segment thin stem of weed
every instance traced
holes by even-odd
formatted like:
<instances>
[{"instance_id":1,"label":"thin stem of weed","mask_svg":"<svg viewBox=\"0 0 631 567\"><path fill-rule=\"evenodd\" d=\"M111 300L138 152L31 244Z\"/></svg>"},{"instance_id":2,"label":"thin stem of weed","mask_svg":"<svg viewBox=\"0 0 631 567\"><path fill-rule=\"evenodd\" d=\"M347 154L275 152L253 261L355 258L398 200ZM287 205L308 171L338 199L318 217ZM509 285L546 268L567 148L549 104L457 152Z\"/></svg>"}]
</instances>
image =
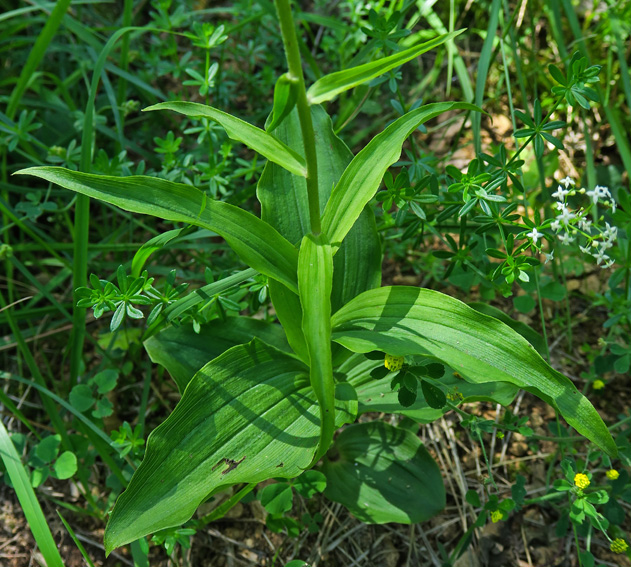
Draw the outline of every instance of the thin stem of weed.
<instances>
[{"instance_id":1,"label":"thin stem of weed","mask_svg":"<svg viewBox=\"0 0 631 567\"><path fill-rule=\"evenodd\" d=\"M564 299L564 303L566 318L566 323L567 343L568 351L571 352L572 350L573 337L572 332L572 320L570 308L568 288L567 287L567 281L565 272L564 263L560 261L560 270L563 286L565 287L566 291Z\"/></svg>"},{"instance_id":2,"label":"thin stem of weed","mask_svg":"<svg viewBox=\"0 0 631 567\"><path fill-rule=\"evenodd\" d=\"M583 564L580 552L580 548L579 544L577 531L576 526L572 524L575 543L576 548L579 567L582 567Z\"/></svg>"},{"instance_id":3,"label":"thin stem of weed","mask_svg":"<svg viewBox=\"0 0 631 567\"><path fill-rule=\"evenodd\" d=\"M540 283L537 270L534 270L534 277L537 296L538 307L541 321L542 332L544 341L545 349L545 355L548 362L550 361L550 356L546 326L545 314L544 314Z\"/></svg>"}]
</instances>

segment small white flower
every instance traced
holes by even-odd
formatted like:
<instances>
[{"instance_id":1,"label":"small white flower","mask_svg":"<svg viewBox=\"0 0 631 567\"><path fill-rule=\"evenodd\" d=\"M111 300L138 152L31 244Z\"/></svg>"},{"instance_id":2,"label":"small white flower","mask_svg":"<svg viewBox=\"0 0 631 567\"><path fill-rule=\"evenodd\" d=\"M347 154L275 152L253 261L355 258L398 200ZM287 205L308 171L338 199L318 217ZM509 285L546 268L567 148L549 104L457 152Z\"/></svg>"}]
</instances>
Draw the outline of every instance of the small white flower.
<instances>
[{"instance_id":1,"label":"small white flower","mask_svg":"<svg viewBox=\"0 0 631 567\"><path fill-rule=\"evenodd\" d=\"M565 178L560 181L560 183L564 185L566 188L567 189L570 185L574 186L575 185L575 181L571 178L568 176L565 177Z\"/></svg>"},{"instance_id":2,"label":"small white flower","mask_svg":"<svg viewBox=\"0 0 631 567\"><path fill-rule=\"evenodd\" d=\"M591 220L586 220L585 217L584 217L579 220L578 225L580 229L584 231L589 233L591 228L592 222Z\"/></svg>"},{"instance_id":3,"label":"small white flower","mask_svg":"<svg viewBox=\"0 0 631 567\"><path fill-rule=\"evenodd\" d=\"M532 239L534 245L535 244L536 245L538 240L543 236L543 233L539 232L536 227L531 232L527 233L527 236Z\"/></svg>"},{"instance_id":4,"label":"small white flower","mask_svg":"<svg viewBox=\"0 0 631 567\"><path fill-rule=\"evenodd\" d=\"M552 197L562 202L565 198L565 196L569 194L569 190L565 189L560 185L559 185L556 192L552 194Z\"/></svg>"},{"instance_id":5,"label":"small white flower","mask_svg":"<svg viewBox=\"0 0 631 567\"><path fill-rule=\"evenodd\" d=\"M614 264L614 260L613 259L609 259L605 264L602 265L603 269L609 268L610 267Z\"/></svg>"},{"instance_id":6,"label":"small white flower","mask_svg":"<svg viewBox=\"0 0 631 567\"><path fill-rule=\"evenodd\" d=\"M575 241L575 237L566 232L557 236L561 242L561 243L566 245L571 243Z\"/></svg>"},{"instance_id":7,"label":"small white flower","mask_svg":"<svg viewBox=\"0 0 631 567\"><path fill-rule=\"evenodd\" d=\"M557 232L561 230L561 225L559 221L557 220L556 220L552 222L550 226L553 231Z\"/></svg>"},{"instance_id":8,"label":"small white flower","mask_svg":"<svg viewBox=\"0 0 631 567\"><path fill-rule=\"evenodd\" d=\"M564 202L560 201L558 201L555 205L557 210L564 212L568 210L567 207Z\"/></svg>"},{"instance_id":9,"label":"small white flower","mask_svg":"<svg viewBox=\"0 0 631 567\"><path fill-rule=\"evenodd\" d=\"M615 240L617 237L618 228L616 226L612 226L608 223L606 221L606 228L604 232L603 233L603 237L609 240Z\"/></svg>"},{"instance_id":10,"label":"small white flower","mask_svg":"<svg viewBox=\"0 0 631 567\"><path fill-rule=\"evenodd\" d=\"M590 191L586 191L586 193L590 198L595 205L601 198L607 198L612 199L611 195L607 187L597 185L594 189Z\"/></svg>"},{"instance_id":11,"label":"small white flower","mask_svg":"<svg viewBox=\"0 0 631 567\"><path fill-rule=\"evenodd\" d=\"M571 220L575 218L576 214L569 212L568 208L564 208L561 213L561 214L556 217L556 219L564 225L567 226Z\"/></svg>"},{"instance_id":12,"label":"small white flower","mask_svg":"<svg viewBox=\"0 0 631 567\"><path fill-rule=\"evenodd\" d=\"M613 199L608 203L611 208L611 212L612 214L616 212L616 207L617 207L616 203Z\"/></svg>"},{"instance_id":13,"label":"small white flower","mask_svg":"<svg viewBox=\"0 0 631 567\"><path fill-rule=\"evenodd\" d=\"M579 245L579 249L582 250L580 251L586 254L591 254L590 248L589 246L585 246Z\"/></svg>"},{"instance_id":14,"label":"small white flower","mask_svg":"<svg viewBox=\"0 0 631 567\"><path fill-rule=\"evenodd\" d=\"M612 247L613 247L613 242L610 240L605 240L601 242L600 243L600 247L604 250L606 250Z\"/></svg>"},{"instance_id":15,"label":"small white flower","mask_svg":"<svg viewBox=\"0 0 631 567\"><path fill-rule=\"evenodd\" d=\"M552 251L548 254L544 254L545 256L545 261L544 263L546 264L553 260L554 258L554 250L550 250Z\"/></svg>"},{"instance_id":16,"label":"small white flower","mask_svg":"<svg viewBox=\"0 0 631 567\"><path fill-rule=\"evenodd\" d=\"M606 262L610 260L609 256L606 254L604 249L600 249L597 253L593 255L597 262L597 265L599 265L603 262Z\"/></svg>"},{"instance_id":17,"label":"small white flower","mask_svg":"<svg viewBox=\"0 0 631 567\"><path fill-rule=\"evenodd\" d=\"M598 189L601 196L612 200L612 196L608 188L604 186L596 186L596 189Z\"/></svg>"}]
</instances>

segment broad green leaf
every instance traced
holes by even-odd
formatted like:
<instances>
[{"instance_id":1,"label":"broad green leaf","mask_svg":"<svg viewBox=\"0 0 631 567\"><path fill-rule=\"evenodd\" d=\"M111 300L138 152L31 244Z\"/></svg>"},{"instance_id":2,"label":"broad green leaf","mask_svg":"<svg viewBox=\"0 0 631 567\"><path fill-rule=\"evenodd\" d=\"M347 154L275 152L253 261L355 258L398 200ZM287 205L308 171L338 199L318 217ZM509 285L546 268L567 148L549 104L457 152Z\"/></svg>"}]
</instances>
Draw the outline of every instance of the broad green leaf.
<instances>
[{"instance_id":1,"label":"broad green leaf","mask_svg":"<svg viewBox=\"0 0 631 567\"><path fill-rule=\"evenodd\" d=\"M417 436L408 430L396 428L380 421L351 425L340 433L322 469L327 478L326 496L332 500L341 503L357 518L368 523L386 523L393 522L409 524L425 521L439 513L445 506L445 490L440 470Z\"/></svg>"},{"instance_id":2,"label":"broad green leaf","mask_svg":"<svg viewBox=\"0 0 631 567\"><path fill-rule=\"evenodd\" d=\"M302 328L302 309L298 295L293 292L284 285L273 280L269 280L268 284L270 293L270 297L278 318L286 334L287 339L293 350L305 363L309 363L309 357L305 340Z\"/></svg>"},{"instance_id":3,"label":"broad green leaf","mask_svg":"<svg viewBox=\"0 0 631 567\"><path fill-rule=\"evenodd\" d=\"M317 80L307 91L307 96L310 104L319 104L333 99L339 94L356 86L369 81L407 62L455 37L465 30L459 30L454 32L441 35L421 44L377 60L341 71L335 72L324 76Z\"/></svg>"},{"instance_id":4,"label":"broad green leaf","mask_svg":"<svg viewBox=\"0 0 631 567\"><path fill-rule=\"evenodd\" d=\"M331 298L333 271L333 261L330 243L323 234L316 236L309 234L304 237L300 248L298 264L298 279L299 295L303 313L302 328L309 356L310 382L319 404L321 429L320 439L313 463L317 462L327 450L332 440L335 429L335 387L333 377L331 345Z\"/></svg>"},{"instance_id":5,"label":"broad green leaf","mask_svg":"<svg viewBox=\"0 0 631 567\"><path fill-rule=\"evenodd\" d=\"M411 135L418 126L444 112L451 110L462 110L481 111L478 107L468 103L449 102L431 104L410 112L398 119L370 141L355 157L348 166L333 190L325 209L322 221L322 229L334 247L339 246L359 216L365 206L375 194L387 169L399 159L404 141Z\"/></svg>"},{"instance_id":6,"label":"broad green leaf","mask_svg":"<svg viewBox=\"0 0 631 567\"><path fill-rule=\"evenodd\" d=\"M379 286L381 279L381 246L372 211L366 207L334 259L334 276L332 306L333 312L362 291ZM290 242L298 243L309 230L309 214L305 180L291 174L274 163L267 162L257 187L257 195L261 204L261 217ZM311 110L316 136L320 206L323 211L332 189L353 157L349 149L333 132L330 118L320 106L312 106ZM296 353L307 362L306 348L301 328L302 315L299 301L296 295L280 284L270 281L270 294L278 316L287 334L289 342ZM274 135L291 147L303 152L303 143L297 111L288 115L274 131Z\"/></svg>"},{"instance_id":7,"label":"broad green leaf","mask_svg":"<svg viewBox=\"0 0 631 567\"><path fill-rule=\"evenodd\" d=\"M617 448L607 428L593 406L576 388L570 380L550 367L526 340L502 322L479 313L457 300L435 291L411 287L399 286L366 291L341 309L332 317L333 339L355 352L369 352L376 349L395 355L429 355L445 363L472 382L498 381L511 383L532 393L556 408L571 426L613 457L617 454Z\"/></svg>"},{"instance_id":8,"label":"broad green leaf","mask_svg":"<svg viewBox=\"0 0 631 567\"><path fill-rule=\"evenodd\" d=\"M522 322L516 320L510 317L502 311L488 304L480 302L473 302L467 304L477 311L484 314L495 318L503 322L527 340L537 351L540 355L544 356L546 352L546 346L543 337L528 325ZM531 297L529 296L521 296L524 297Z\"/></svg>"},{"instance_id":9,"label":"broad green leaf","mask_svg":"<svg viewBox=\"0 0 631 567\"><path fill-rule=\"evenodd\" d=\"M246 317L232 317L224 321L213 321L201 328L200 333L195 333L192 325L170 326L145 341L144 345L152 361L165 367L178 386L179 391L183 393L190 379L207 363L232 347L249 342L255 337L276 348L288 352L289 348L281 326Z\"/></svg>"},{"instance_id":10,"label":"broad green leaf","mask_svg":"<svg viewBox=\"0 0 631 567\"><path fill-rule=\"evenodd\" d=\"M171 110L192 117L211 119L221 125L225 130L230 138L241 142L271 161L279 165L298 176L306 177L306 165L304 160L299 154L270 134L240 119L212 107L198 103L177 101L159 103L144 109L145 111L162 110Z\"/></svg>"},{"instance_id":11,"label":"broad green leaf","mask_svg":"<svg viewBox=\"0 0 631 567\"><path fill-rule=\"evenodd\" d=\"M16 172L41 178L65 188L109 203L131 212L148 214L172 221L188 223L206 228L222 236L244 262L272 279L276 279L296 292L297 250L268 224L252 214L227 203L207 199L206 194L193 187L157 178L143 176L117 177L96 175L72 171L57 167L33 167Z\"/></svg>"},{"instance_id":12,"label":"broad green leaf","mask_svg":"<svg viewBox=\"0 0 631 567\"><path fill-rule=\"evenodd\" d=\"M199 504L217 487L241 483L256 483L273 477L292 478L302 473L311 462L318 443L320 428L318 404L310 385L307 367L296 358L254 339L251 343L234 347L205 365L191 380L173 413L149 436L145 458L131 479L128 489L119 497L106 528L105 545L108 553L115 548L161 529L178 526L190 518ZM344 408L338 403L338 414L344 414Z\"/></svg>"},{"instance_id":13,"label":"broad green leaf","mask_svg":"<svg viewBox=\"0 0 631 567\"><path fill-rule=\"evenodd\" d=\"M382 256L381 241L377 231L374 214L367 205L362 211L357 221L348 233L342 244L334 255L334 284L331 300L333 312L367 289L378 288L381 284L381 266Z\"/></svg>"}]
</instances>

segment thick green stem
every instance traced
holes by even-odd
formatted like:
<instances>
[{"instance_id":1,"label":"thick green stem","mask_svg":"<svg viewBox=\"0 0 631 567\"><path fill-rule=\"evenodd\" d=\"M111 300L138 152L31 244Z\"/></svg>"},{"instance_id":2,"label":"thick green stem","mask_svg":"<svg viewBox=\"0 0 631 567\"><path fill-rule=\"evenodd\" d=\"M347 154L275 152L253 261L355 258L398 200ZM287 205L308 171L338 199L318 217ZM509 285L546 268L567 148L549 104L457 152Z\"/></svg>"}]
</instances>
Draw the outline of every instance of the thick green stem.
<instances>
[{"instance_id":1,"label":"thick green stem","mask_svg":"<svg viewBox=\"0 0 631 567\"><path fill-rule=\"evenodd\" d=\"M301 59L296 33L289 0L276 0L276 9L277 9L290 78L296 81L298 91L296 104L302 133L307 171L306 177L308 196L311 230L316 235L320 233L321 229L316 147L315 142L315 136L310 108L307 98Z\"/></svg>"}]
</instances>

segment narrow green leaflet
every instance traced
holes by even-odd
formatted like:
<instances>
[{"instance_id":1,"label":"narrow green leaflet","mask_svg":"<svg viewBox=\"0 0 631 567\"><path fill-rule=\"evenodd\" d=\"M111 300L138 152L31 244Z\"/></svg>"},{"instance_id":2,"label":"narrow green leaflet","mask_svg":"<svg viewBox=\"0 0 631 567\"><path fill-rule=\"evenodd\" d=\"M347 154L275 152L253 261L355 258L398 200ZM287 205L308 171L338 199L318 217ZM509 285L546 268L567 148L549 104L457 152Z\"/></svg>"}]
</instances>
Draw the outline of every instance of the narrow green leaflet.
<instances>
[{"instance_id":1,"label":"narrow green leaflet","mask_svg":"<svg viewBox=\"0 0 631 567\"><path fill-rule=\"evenodd\" d=\"M287 287L280 283L273 280L269 280L268 285L270 293L270 297L278 318L286 334L289 343L296 354L307 364L309 363L309 357L305 340L302 328L302 309L299 297Z\"/></svg>"},{"instance_id":2,"label":"narrow green leaflet","mask_svg":"<svg viewBox=\"0 0 631 567\"><path fill-rule=\"evenodd\" d=\"M298 265L299 295L303 314L302 327L309 356L310 380L320 408L321 435L313 463L317 462L330 446L335 428L335 388L333 377L331 346L331 298L333 271L333 259L330 245L323 234L316 236L309 234L304 237L300 248Z\"/></svg>"},{"instance_id":3,"label":"narrow green leaflet","mask_svg":"<svg viewBox=\"0 0 631 567\"><path fill-rule=\"evenodd\" d=\"M145 111L162 110L171 110L192 117L211 119L221 125L225 130L230 138L241 142L271 161L279 165L298 176L306 177L306 165L304 160L299 154L270 134L250 124L231 115L209 106L198 103L188 102L162 102L144 109Z\"/></svg>"},{"instance_id":4,"label":"narrow green leaflet","mask_svg":"<svg viewBox=\"0 0 631 567\"><path fill-rule=\"evenodd\" d=\"M368 352L376 349L395 355L429 355L439 359L472 382L479 383L493 381L509 382L532 393L556 408L571 426L613 457L617 454L617 448L607 428L593 406L576 388L570 380L550 367L526 340L502 322L477 312L459 301L438 292L413 287L397 286L367 291L348 303L332 317L333 340L356 352Z\"/></svg>"},{"instance_id":5,"label":"narrow green leaflet","mask_svg":"<svg viewBox=\"0 0 631 567\"><path fill-rule=\"evenodd\" d=\"M272 131L288 116L295 106L297 98L297 80L291 77L289 73L285 73L277 80L274 91L274 99L272 112L268 119L270 124L266 124L266 131Z\"/></svg>"},{"instance_id":6,"label":"narrow green leaflet","mask_svg":"<svg viewBox=\"0 0 631 567\"><path fill-rule=\"evenodd\" d=\"M153 362L164 366L177 384L180 392L184 392L186 386L193 376L207 363L232 347L249 342L254 337L261 338L266 344L290 353L283 329L278 325L246 317L231 317L224 321L213 321L208 325L204 325L198 334L189 323L178 327L172 326L168 327L144 342L144 346Z\"/></svg>"},{"instance_id":7,"label":"narrow green leaflet","mask_svg":"<svg viewBox=\"0 0 631 567\"><path fill-rule=\"evenodd\" d=\"M357 518L368 523L384 523L393 522L409 524L425 521L439 513L445 506L446 500L443 480L439 468L416 435L407 430L396 428L380 421L350 425L340 433L335 442L331 460L325 460L322 471L327 478L326 496L332 500L341 503Z\"/></svg>"},{"instance_id":8,"label":"narrow green leaflet","mask_svg":"<svg viewBox=\"0 0 631 567\"><path fill-rule=\"evenodd\" d=\"M317 80L307 91L307 96L310 104L319 104L333 99L341 93L361 84L369 81L399 66L438 46L462 33L464 29L442 35L423 43L386 57L348 69L326 75Z\"/></svg>"},{"instance_id":9,"label":"narrow green leaflet","mask_svg":"<svg viewBox=\"0 0 631 567\"><path fill-rule=\"evenodd\" d=\"M141 246L135 254L132 261L131 271L131 275L135 277L139 277L143 269L145 264L151 255L156 251L160 249L179 236L183 229L174 229L158 235L152 238Z\"/></svg>"},{"instance_id":10,"label":"narrow green leaflet","mask_svg":"<svg viewBox=\"0 0 631 567\"><path fill-rule=\"evenodd\" d=\"M334 247L339 246L359 216L364 207L372 198L376 192L387 169L399 159L404 141L411 135L418 126L444 112L451 110L462 110L481 111L478 107L467 103L449 102L431 104L410 112L398 119L370 141L355 157L348 166L333 191L325 209L322 221L322 229Z\"/></svg>"},{"instance_id":11,"label":"narrow green leaflet","mask_svg":"<svg viewBox=\"0 0 631 567\"><path fill-rule=\"evenodd\" d=\"M148 214L172 221L188 223L206 228L222 236L243 261L258 271L283 283L297 293L296 271L297 267L297 250L271 226L252 214L227 203L207 199L203 192L193 187L157 178L143 176L115 177L83 173L56 167L33 167L16 172L41 178L71 190L109 203L131 212Z\"/></svg>"}]
</instances>

